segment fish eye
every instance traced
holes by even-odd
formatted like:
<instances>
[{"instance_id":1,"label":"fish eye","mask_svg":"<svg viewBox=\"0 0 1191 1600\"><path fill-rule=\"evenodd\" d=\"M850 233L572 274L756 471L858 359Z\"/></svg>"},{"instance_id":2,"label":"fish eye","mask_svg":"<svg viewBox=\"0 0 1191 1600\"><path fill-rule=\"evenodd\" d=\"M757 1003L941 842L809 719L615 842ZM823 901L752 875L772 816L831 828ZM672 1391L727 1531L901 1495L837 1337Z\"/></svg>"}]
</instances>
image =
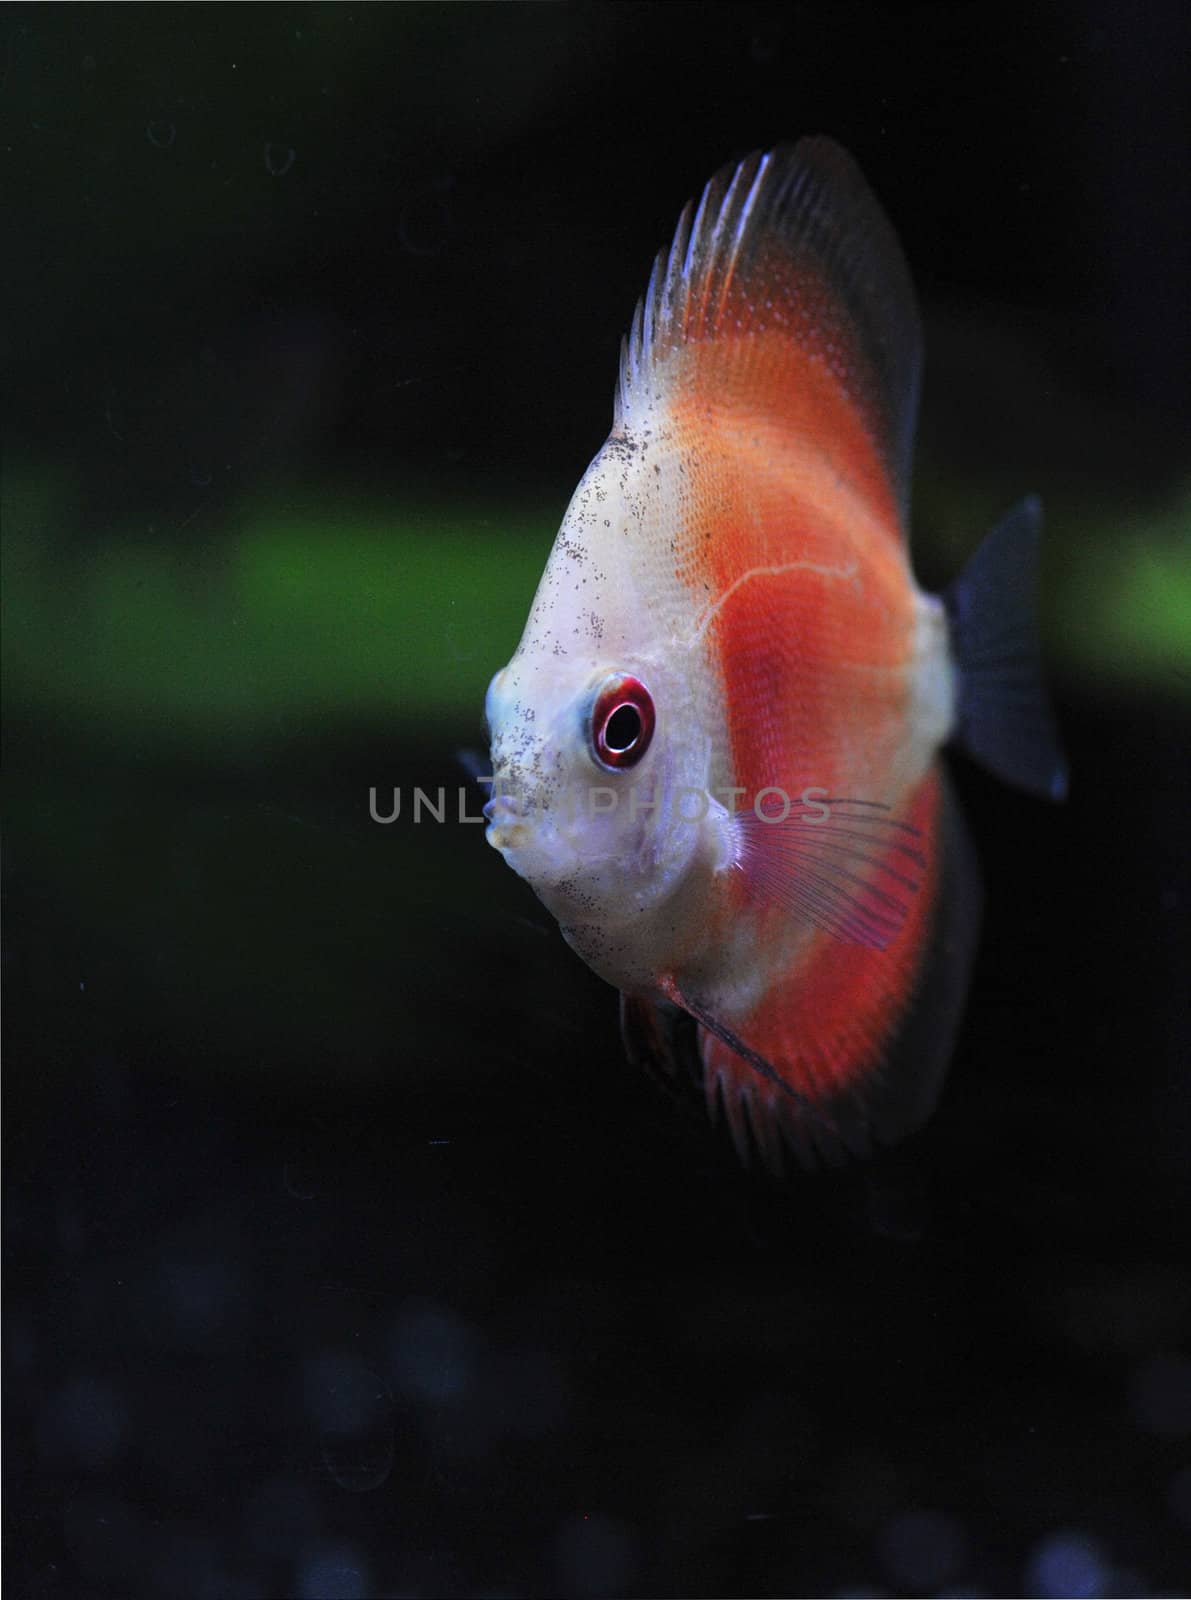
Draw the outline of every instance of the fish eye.
<instances>
[{"instance_id":1,"label":"fish eye","mask_svg":"<svg viewBox=\"0 0 1191 1600\"><path fill-rule=\"evenodd\" d=\"M613 769L624 769L636 765L646 753L652 739L655 723L654 705L649 690L639 679L628 675L616 675L604 681L596 695L591 716L591 742L594 755L601 765Z\"/></svg>"}]
</instances>

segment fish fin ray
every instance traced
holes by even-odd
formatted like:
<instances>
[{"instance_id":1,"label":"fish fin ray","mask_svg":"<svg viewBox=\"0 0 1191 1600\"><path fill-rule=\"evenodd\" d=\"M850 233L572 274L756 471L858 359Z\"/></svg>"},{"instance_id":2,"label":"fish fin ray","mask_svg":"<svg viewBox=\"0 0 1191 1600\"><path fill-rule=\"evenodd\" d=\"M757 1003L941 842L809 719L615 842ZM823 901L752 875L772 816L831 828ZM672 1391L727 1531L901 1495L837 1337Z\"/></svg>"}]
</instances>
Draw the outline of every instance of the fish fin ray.
<instances>
[{"instance_id":1,"label":"fish fin ray","mask_svg":"<svg viewBox=\"0 0 1191 1600\"><path fill-rule=\"evenodd\" d=\"M935 1108L953 1053L967 997L983 904L982 880L978 861L948 776L939 768L940 803L934 848L938 859L938 880L916 981L898 1023L883 1044L880 1058L872 1075L858 1084L853 1094L873 1135L881 1144L891 1144L917 1130Z\"/></svg>"},{"instance_id":2,"label":"fish fin ray","mask_svg":"<svg viewBox=\"0 0 1191 1600\"><path fill-rule=\"evenodd\" d=\"M785 906L795 916L843 941L882 950L897 936L906 920L909 899L918 892L925 862L918 830L881 804L840 798L791 807L783 820L765 818L755 808L736 812L732 822L737 844L737 866L744 874L752 897Z\"/></svg>"},{"instance_id":3,"label":"fish fin ray","mask_svg":"<svg viewBox=\"0 0 1191 1600\"><path fill-rule=\"evenodd\" d=\"M945 598L959 680L957 741L970 756L1004 781L1041 797L1061 801L1067 793L1067 771L1044 681L1037 621L1037 594L1042 518L1040 501L1031 496L1018 503L989 533Z\"/></svg>"},{"instance_id":4,"label":"fish fin ray","mask_svg":"<svg viewBox=\"0 0 1191 1600\"><path fill-rule=\"evenodd\" d=\"M914 807L930 840L928 863L933 869L922 891L933 896L921 919L921 943L907 972L905 995L860 1059L842 1072L835 1067L838 1041L819 1034L821 990L801 972L791 976L788 994L798 1011L773 1047L757 1017L733 1027L671 983L670 999L687 1009L699 1025L698 1049L707 1109L721 1108L739 1151L748 1119L756 1150L772 1174L780 1171L773 1153L777 1138L801 1168L833 1167L869 1156L873 1146L893 1144L918 1129L935 1107L954 1047L968 987L982 900L978 865L944 772L929 779L939 798L933 808ZM853 963L869 963L880 987L878 964L894 960L894 953L830 942L820 955L837 973ZM926 810L934 811L928 828Z\"/></svg>"},{"instance_id":5,"label":"fish fin ray","mask_svg":"<svg viewBox=\"0 0 1191 1600\"><path fill-rule=\"evenodd\" d=\"M815 137L746 156L737 166L725 165L707 184L696 207L686 206L670 249L658 255L645 299L639 303L623 354L615 404L616 425L624 426L639 401L665 387L669 358L685 347L778 330L838 370L840 382L857 402L881 450L904 519L908 505L912 449L920 386L922 337L917 304L906 263L892 227L851 157L829 138Z\"/></svg>"},{"instance_id":6,"label":"fish fin ray","mask_svg":"<svg viewBox=\"0 0 1191 1600\"><path fill-rule=\"evenodd\" d=\"M812 1124L823 1123L828 1134L834 1135L835 1129L831 1119L816 1108L812 1101L784 1078L782 1073L715 1016L711 1010L696 999L675 988L673 992L680 1005L711 1035L722 1043L753 1070L760 1077L796 1104ZM732 1102L725 1096L725 1107L731 1114Z\"/></svg>"},{"instance_id":7,"label":"fish fin ray","mask_svg":"<svg viewBox=\"0 0 1191 1600\"><path fill-rule=\"evenodd\" d=\"M629 1061L643 1070L670 1093L679 1092L690 1083L701 1081L695 1061L696 1025L690 1014L669 1000L622 993L620 997L620 1022L622 1041Z\"/></svg>"}]
</instances>

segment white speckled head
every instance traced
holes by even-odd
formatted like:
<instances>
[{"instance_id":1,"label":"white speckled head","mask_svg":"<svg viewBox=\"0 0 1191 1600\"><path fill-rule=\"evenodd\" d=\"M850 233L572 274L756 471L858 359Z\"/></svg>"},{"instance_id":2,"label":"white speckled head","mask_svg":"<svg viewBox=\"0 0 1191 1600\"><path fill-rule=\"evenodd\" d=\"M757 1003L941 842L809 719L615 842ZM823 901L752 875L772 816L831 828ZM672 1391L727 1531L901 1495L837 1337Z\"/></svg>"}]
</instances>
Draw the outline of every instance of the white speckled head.
<instances>
[{"instance_id":1,"label":"white speckled head","mask_svg":"<svg viewBox=\"0 0 1191 1600\"><path fill-rule=\"evenodd\" d=\"M714 802L699 803L712 781L719 689L693 628L691 592L674 571L672 529L681 498L673 492L674 451L646 429L635 437L615 432L585 474L562 522L516 654L491 682L486 703L495 778L488 839L532 886L572 938L577 924L588 928L585 953L590 961L593 929L620 930L622 944L630 924L656 932L649 914L663 904L696 864L716 854ZM624 695L602 693L629 677L646 691L640 715L628 719L629 751L599 744L609 707Z\"/></svg>"}]
</instances>

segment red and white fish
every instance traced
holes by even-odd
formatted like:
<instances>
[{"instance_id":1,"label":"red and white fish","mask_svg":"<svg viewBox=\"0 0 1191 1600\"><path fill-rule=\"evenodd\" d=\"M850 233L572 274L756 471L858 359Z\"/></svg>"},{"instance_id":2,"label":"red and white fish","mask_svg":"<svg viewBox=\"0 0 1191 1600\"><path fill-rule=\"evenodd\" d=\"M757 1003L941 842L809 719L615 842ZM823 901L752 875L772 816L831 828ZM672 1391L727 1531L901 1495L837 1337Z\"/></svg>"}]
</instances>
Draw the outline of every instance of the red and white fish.
<instances>
[{"instance_id":1,"label":"red and white fish","mask_svg":"<svg viewBox=\"0 0 1191 1600\"><path fill-rule=\"evenodd\" d=\"M672 247L661 254L623 350L612 433L580 482L559 530L517 652L487 691L494 778L487 837L542 898L576 951L622 994L622 1026L630 1052L671 1079L694 1072L713 1111L721 1104L744 1159L754 1146L775 1169L787 1148L806 1162L833 1161L916 1128L934 1104L965 998L979 912L979 884L939 757L952 739L1012 784L1058 799L1066 781L1040 676L1033 611L1040 508L1027 499L994 530L945 600L918 589L906 549L910 470L920 379L922 334L909 274L892 229L850 157L828 139L808 139L723 169L681 218Z\"/></svg>"}]
</instances>

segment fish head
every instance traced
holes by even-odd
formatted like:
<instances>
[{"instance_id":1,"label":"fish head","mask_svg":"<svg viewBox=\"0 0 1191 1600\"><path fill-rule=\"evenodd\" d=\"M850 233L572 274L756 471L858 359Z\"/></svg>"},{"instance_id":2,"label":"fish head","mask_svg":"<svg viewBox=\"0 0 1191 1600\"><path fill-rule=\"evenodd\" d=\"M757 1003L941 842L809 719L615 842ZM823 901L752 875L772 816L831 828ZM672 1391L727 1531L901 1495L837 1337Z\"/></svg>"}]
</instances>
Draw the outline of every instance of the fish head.
<instances>
[{"instance_id":1,"label":"fish head","mask_svg":"<svg viewBox=\"0 0 1191 1600\"><path fill-rule=\"evenodd\" d=\"M648 524L663 505L653 468L615 439L601 452L576 491L551 553L518 650L490 684L485 705L491 740L493 792L486 808L489 841L526 880L566 929L581 924L623 927L663 903L706 856L712 743L705 719L702 669L681 620L690 616L689 599L672 596L652 554L659 544Z\"/></svg>"}]
</instances>

